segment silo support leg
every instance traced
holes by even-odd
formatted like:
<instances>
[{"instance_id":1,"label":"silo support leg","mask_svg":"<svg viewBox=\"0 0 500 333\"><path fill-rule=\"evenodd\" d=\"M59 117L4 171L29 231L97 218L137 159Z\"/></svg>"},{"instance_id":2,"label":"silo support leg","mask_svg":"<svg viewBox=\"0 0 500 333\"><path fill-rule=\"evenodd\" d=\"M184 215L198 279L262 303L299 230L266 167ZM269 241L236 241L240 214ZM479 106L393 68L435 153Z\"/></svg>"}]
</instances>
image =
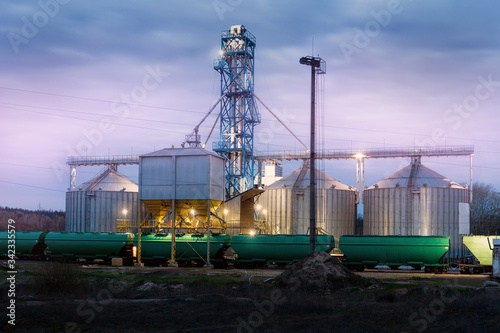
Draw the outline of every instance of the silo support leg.
<instances>
[{"instance_id":1,"label":"silo support leg","mask_svg":"<svg viewBox=\"0 0 500 333\"><path fill-rule=\"evenodd\" d=\"M171 227L172 231L171 252L171 258L168 267L174 267L174 268L178 267L178 265L175 259L176 253L175 254L176 248L176 201L174 198L172 201L172 225L171 223L172 229Z\"/></svg>"},{"instance_id":2,"label":"silo support leg","mask_svg":"<svg viewBox=\"0 0 500 333\"><path fill-rule=\"evenodd\" d=\"M211 264L210 259L210 229L211 205L210 200L207 200L207 255L206 264L203 266L206 268L212 268L215 267Z\"/></svg>"}]
</instances>

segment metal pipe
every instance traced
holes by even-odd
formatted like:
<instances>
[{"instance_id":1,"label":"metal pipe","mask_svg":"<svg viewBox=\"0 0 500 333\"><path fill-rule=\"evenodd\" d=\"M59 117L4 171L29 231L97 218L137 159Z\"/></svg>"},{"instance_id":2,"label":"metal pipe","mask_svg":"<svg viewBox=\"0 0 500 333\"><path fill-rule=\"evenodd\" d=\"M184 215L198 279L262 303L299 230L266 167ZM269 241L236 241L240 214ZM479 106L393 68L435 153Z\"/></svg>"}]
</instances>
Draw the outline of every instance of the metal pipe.
<instances>
[{"instance_id":1,"label":"metal pipe","mask_svg":"<svg viewBox=\"0 0 500 333\"><path fill-rule=\"evenodd\" d=\"M262 184L262 161L258 161L258 188L261 188Z\"/></svg>"},{"instance_id":2,"label":"metal pipe","mask_svg":"<svg viewBox=\"0 0 500 333\"><path fill-rule=\"evenodd\" d=\"M203 146L201 147L204 148L205 148L214 130L216 125L220 118L220 113L219 113L210 132Z\"/></svg>"},{"instance_id":3,"label":"metal pipe","mask_svg":"<svg viewBox=\"0 0 500 333\"><path fill-rule=\"evenodd\" d=\"M358 193L356 200L356 204L359 204L360 202L360 161L359 157L356 161L356 179L357 195Z\"/></svg>"},{"instance_id":4,"label":"metal pipe","mask_svg":"<svg viewBox=\"0 0 500 333\"><path fill-rule=\"evenodd\" d=\"M196 126L190 134L190 136L195 135L195 140L198 140L198 136L199 128L212 112L219 103L223 98L226 95L221 95L221 96L214 105L210 108L208 112ZM180 145L183 147L187 141L187 140Z\"/></svg>"},{"instance_id":5,"label":"metal pipe","mask_svg":"<svg viewBox=\"0 0 500 333\"><path fill-rule=\"evenodd\" d=\"M141 239L142 231L141 233L142 227L142 202L139 202L139 208L138 227L138 238L137 257L137 261L140 265L141 263L141 256L142 244Z\"/></svg>"},{"instance_id":6,"label":"metal pipe","mask_svg":"<svg viewBox=\"0 0 500 333\"><path fill-rule=\"evenodd\" d=\"M315 117L315 80L316 70L315 66L311 66L311 129L310 146L311 144L310 153L310 253L315 253L316 220L316 189L315 166L315 128L316 124Z\"/></svg>"},{"instance_id":7,"label":"metal pipe","mask_svg":"<svg viewBox=\"0 0 500 333\"><path fill-rule=\"evenodd\" d=\"M361 186L360 193L361 201L360 199L361 204L363 204L364 198L363 199L364 184L364 165L364 158L361 158Z\"/></svg>"},{"instance_id":8,"label":"metal pipe","mask_svg":"<svg viewBox=\"0 0 500 333\"><path fill-rule=\"evenodd\" d=\"M277 115L272 112L259 98L255 93L253 93L254 97L269 111L272 116L276 118L281 125L284 126L285 129L288 130L293 137L298 140L301 145L308 151L309 151L308 147L286 126L277 116Z\"/></svg>"},{"instance_id":9,"label":"metal pipe","mask_svg":"<svg viewBox=\"0 0 500 333\"><path fill-rule=\"evenodd\" d=\"M173 212L171 228L172 230L171 252L171 256L170 265L174 266L176 265L175 257L176 245L176 229L175 225L176 215L176 200L172 198L172 210ZM175 189L174 192L175 194Z\"/></svg>"},{"instance_id":10,"label":"metal pipe","mask_svg":"<svg viewBox=\"0 0 500 333\"><path fill-rule=\"evenodd\" d=\"M177 169L176 156L172 156L173 168L173 183L172 181L173 188L172 211L172 222L171 226L172 231L171 252L171 258L169 266L173 267L177 267L177 264L175 259L176 253L176 228L175 224L176 220L176 198L177 176Z\"/></svg>"},{"instance_id":11,"label":"metal pipe","mask_svg":"<svg viewBox=\"0 0 500 333\"><path fill-rule=\"evenodd\" d=\"M471 204L473 200L473 174L472 161L472 157L473 155L471 153L470 158L470 189L469 198Z\"/></svg>"},{"instance_id":12,"label":"metal pipe","mask_svg":"<svg viewBox=\"0 0 500 333\"><path fill-rule=\"evenodd\" d=\"M209 267L211 266L210 259L210 225L211 207L210 200L207 200L207 210L208 208L207 215L207 255L206 266Z\"/></svg>"}]
</instances>

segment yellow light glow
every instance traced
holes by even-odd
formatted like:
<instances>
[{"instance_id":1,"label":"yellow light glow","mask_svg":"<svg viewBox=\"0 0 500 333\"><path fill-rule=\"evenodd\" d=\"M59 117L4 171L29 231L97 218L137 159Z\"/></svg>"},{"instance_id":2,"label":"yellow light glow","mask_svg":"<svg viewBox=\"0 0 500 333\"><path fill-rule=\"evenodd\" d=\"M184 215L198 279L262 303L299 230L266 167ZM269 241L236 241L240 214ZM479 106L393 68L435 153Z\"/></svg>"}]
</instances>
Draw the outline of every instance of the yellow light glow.
<instances>
[{"instance_id":1,"label":"yellow light glow","mask_svg":"<svg viewBox=\"0 0 500 333\"><path fill-rule=\"evenodd\" d=\"M366 156L361 153L358 153L353 156L358 159L366 157Z\"/></svg>"},{"instance_id":2,"label":"yellow light glow","mask_svg":"<svg viewBox=\"0 0 500 333\"><path fill-rule=\"evenodd\" d=\"M128 212L127 209L123 209L122 211L123 215L127 215Z\"/></svg>"},{"instance_id":3,"label":"yellow light glow","mask_svg":"<svg viewBox=\"0 0 500 333\"><path fill-rule=\"evenodd\" d=\"M134 246L132 248L132 255L133 257L137 257L137 248L138 247Z\"/></svg>"},{"instance_id":4,"label":"yellow light glow","mask_svg":"<svg viewBox=\"0 0 500 333\"><path fill-rule=\"evenodd\" d=\"M262 209L262 206L259 204L257 204L256 209L256 210L260 211L258 210Z\"/></svg>"},{"instance_id":5,"label":"yellow light glow","mask_svg":"<svg viewBox=\"0 0 500 333\"><path fill-rule=\"evenodd\" d=\"M265 208L262 212L263 214L267 214L267 210Z\"/></svg>"},{"instance_id":6,"label":"yellow light glow","mask_svg":"<svg viewBox=\"0 0 500 333\"><path fill-rule=\"evenodd\" d=\"M224 211L223 211L226 216L229 212L228 209L224 209Z\"/></svg>"},{"instance_id":7,"label":"yellow light glow","mask_svg":"<svg viewBox=\"0 0 500 333\"><path fill-rule=\"evenodd\" d=\"M251 230L249 233L250 236L255 236L256 232L255 234L255 230Z\"/></svg>"},{"instance_id":8,"label":"yellow light glow","mask_svg":"<svg viewBox=\"0 0 500 333\"><path fill-rule=\"evenodd\" d=\"M195 209L191 209L190 211L191 215L196 215L196 210Z\"/></svg>"}]
</instances>

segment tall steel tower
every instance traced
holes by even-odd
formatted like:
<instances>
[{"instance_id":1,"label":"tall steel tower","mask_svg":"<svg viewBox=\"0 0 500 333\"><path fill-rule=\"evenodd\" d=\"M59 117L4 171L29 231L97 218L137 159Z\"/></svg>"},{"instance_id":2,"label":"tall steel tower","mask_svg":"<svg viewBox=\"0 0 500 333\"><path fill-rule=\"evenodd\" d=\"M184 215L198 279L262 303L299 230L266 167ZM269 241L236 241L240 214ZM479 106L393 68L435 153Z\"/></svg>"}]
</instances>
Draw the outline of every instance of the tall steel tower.
<instances>
[{"instance_id":1,"label":"tall steel tower","mask_svg":"<svg viewBox=\"0 0 500 333\"><path fill-rule=\"evenodd\" d=\"M235 196L253 187L256 170L253 151L254 126L260 122L260 116L253 93L254 89L254 51L256 44L256 38L242 25L235 25L228 30L222 31L221 40L221 53L219 58L215 60L214 67L221 75L221 91L220 126L220 141L214 143L213 150L225 158L226 200Z\"/></svg>"}]
</instances>

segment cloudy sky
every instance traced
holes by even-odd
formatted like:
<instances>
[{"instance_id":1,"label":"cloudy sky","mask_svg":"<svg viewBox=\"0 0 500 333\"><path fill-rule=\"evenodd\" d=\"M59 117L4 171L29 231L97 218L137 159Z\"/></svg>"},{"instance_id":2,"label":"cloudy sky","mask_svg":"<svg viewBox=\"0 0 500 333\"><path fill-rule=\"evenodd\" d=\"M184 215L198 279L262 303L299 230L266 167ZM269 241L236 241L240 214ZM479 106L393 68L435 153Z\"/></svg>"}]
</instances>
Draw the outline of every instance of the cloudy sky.
<instances>
[{"instance_id":1,"label":"cloudy sky","mask_svg":"<svg viewBox=\"0 0 500 333\"><path fill-rule=\"evenodd\" d=\"M221 31L242 23L257 39L255 66L255 92L308 145L309 69L297 63L300 57L312 54L321 56L327 62L327 73L324 77L324 105L321 111L320 144L327 149L387 148L413 146L474 145L474 180L500 187L500 132L499 127L500 81L500 3L494 0L477 2L461 0L433 1L351 1L277 1L233 0L199 1L93 1L42 0L38 1L3 1L0 13L0 206L25 208L64 209L66 190L69 186L69 169L65 164L66 156L105 155L137 155L180 144L218 98L220 76L213 68L213 60L219 55ZM256 151L300 150L301 146L261 106L262 122L256 129ZM423 164L458 182L469 183L469 157L423 158ZM408 159L366 161L366 186L370 185L407 165ZM354 161L330 161L321 165L331 176L350 186L356 182ZM79 167L77 181L81 183L96 175L102 168ZM215 120L215 114L200 128L205 139ZM137 167L121 167L121 171L137 181ZM285 174L298 167L298 163L284 163ZM218 140L218 127L212 139Z\"/></svg>"}]
</instances>

